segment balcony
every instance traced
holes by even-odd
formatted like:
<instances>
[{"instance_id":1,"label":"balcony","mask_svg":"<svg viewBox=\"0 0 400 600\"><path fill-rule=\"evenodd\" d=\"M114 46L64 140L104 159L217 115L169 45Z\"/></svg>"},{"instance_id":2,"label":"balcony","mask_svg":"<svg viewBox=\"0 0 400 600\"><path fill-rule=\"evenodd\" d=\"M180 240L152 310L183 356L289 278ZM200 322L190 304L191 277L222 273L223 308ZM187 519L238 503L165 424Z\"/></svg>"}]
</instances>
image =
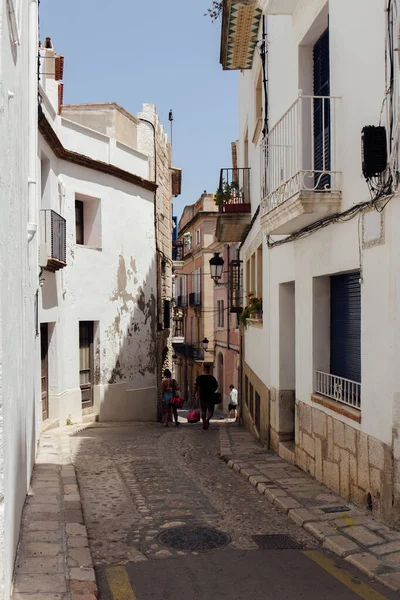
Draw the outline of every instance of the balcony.
<instances>
[{"instance_id":1,"label":"balcony","mask_svg":"<svg viewBox=\"0 0 400 600\"><path fill-rule=\"evenodd\" d=\"M184 342L182 343L173 343L173 347L175 352L180 355L187 359L197 361L204 361L204 350L197 344L191 344Z\"/></svg>"},{"instance_id":2,"label":"balcony","mask_svg":"<svg viewBox=\"0 0 400 600\"><path fill-rule=\"evenodd\" d=\"M193 292L189 294L189 306L192 307L200 307L201 305L201 293L199 292Z\"/></svg>"},{"instance_id":3,"label":"balcony","mask_svg":"<svg viewBox=\"0 0 400 600\"><path fill-rule=\"evenodd\" d=\"M359 410L361 409L361 383L357 382L333 375L318 371L317 370L315 375L316 381L315 388L316 392L333 400Z\"/></svg>"},{"instance_id":4,"label":"balcony","mask_svg":"<svg viewBox=\"0 0 400 600\"><path fill-rule=\"evenodd\" d=\"M50 209L42 209L40 212L40 233L39 256L39 266L49 271L54 272L66 266L66 220L56 212Z\"/></svg>"},{"instance_id":5,"label":"balcony","mask_svg":"<svg viewBox=\"0 0 400 600\"><path fill-rule=\"evenodd\" d=\"M251 217L250 190L250 168L225 168L220 170L220 176L219 187L215 196L215 201L219 209L215 235L217 242L228 243L240 242L247 233L250 227Z\"/></svg>"},{"instance_id":6,"label":"balcony","mask_svg":"<svg viewBox=\"0 0 400 600\"><path fill-rule=\"evenodd\" d=\"M183 245L183 241L181 240L175 240L172 244L172 265L174 270L180 270L183 268L184 260Z\"/></svg>"},{"instance_id":7,"label":"balcony","mask_svg":"<svg viewBox=\"0 0 400 600\"><path fill-rule=\"evenodd\" d=\"M185 295L178 295L176 299L176 306L179 308L186 308L187 306L187 296Z\"/></svg>"},{"instance_id":8,"label":"balcony","mask_svg":"<svg viewBox=\"0 0 400 600\"><path fill-rule=\"evenodd\" d=\"M336 149L337 117L339 98L324 96L300 96L271 130L263 145L263 179L262 183L263 197L260 208L261 224L266 234L277 234L290 235L326 217L340 212L341 202L341 173L338 169Z\"/></svg>"},{"instance_id":9,"label":"balcony","mask_svg":"<svg viewBox=\"0 0 400 600\"><path fill-rule=\"evenodd\" d=\"M221 33L220 62L224 70L236 70L251 69L252 67L254 53L258 38L259 26L262 13L262 9L259 5L258 0L223 0L222 24Z\"/></svg>"}]
</instances>

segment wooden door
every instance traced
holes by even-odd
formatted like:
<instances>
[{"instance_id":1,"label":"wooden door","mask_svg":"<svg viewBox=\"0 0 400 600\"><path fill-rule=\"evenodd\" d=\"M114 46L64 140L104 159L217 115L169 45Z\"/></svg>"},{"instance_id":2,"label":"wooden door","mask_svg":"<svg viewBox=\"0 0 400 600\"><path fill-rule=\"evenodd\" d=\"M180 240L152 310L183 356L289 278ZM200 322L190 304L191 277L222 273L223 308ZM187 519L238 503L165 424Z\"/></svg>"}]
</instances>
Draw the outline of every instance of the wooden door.
<instances>
[{"instance_id":1,"label":"wooden door","mask_svg":"<svg viewBox=\"0 0 400 600\"><path fill-rule=\"evenodd\" d=\"M41 324L40 329L41 355L41 388L42 410L42 420L48 419L48 323L44 324Z\"/></svg>"},{"instance_id":2,"label":"wooden door","mask_svg":"<svg viewBox=\"0 0 400 600\"><path fill-rule=\"evenodd\" d=\"M79 322L79 364L80 384L82 403L82 408L85 408L93 406L93 329L93 322L85 321Z\"/></svg>"}]
</instances>

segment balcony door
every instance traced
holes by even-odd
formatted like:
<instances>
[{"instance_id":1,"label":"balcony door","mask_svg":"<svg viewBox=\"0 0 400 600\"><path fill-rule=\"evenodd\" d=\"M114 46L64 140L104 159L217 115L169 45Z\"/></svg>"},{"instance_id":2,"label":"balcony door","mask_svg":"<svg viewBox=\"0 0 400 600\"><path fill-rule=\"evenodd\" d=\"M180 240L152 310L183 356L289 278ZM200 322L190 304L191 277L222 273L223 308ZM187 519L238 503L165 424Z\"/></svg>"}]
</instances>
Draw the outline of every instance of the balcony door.
<instances>
[{"instance_id":1,"label":"balcony door","mask_svg":"<svg viewBox=\"0 0 400 600\"><path fill-rule=\"evenodd\" d=\"M48 325L47 323L41 324L40 329L41 357L41 389L42 411L42 421L46 420L48 417Z\"/></svg>"},{"instance_id":2,"label":"balcony door","mask_svg":"<svg viewBox=\"0 0 400 600\"><path fill-rule=\"evenodd\" d=\"M315 44L313 50L313 84L314 104L313 108L314 128L313 136L314 138L314 184L316 189L322 191L331 187L330 175L324 173L331 170L331 128L330 91L330 63L329 40L329 29L327 29Z\"/></svg>"},{"instance_id":3,"label":"balcony door","mask_svg":"<svg viewBox=\"0 0 400 600\"><path fill-rule=\"evenodd\" d=\"M93 393L94 371L93 366L94 362L93 351L93 322L85 321L81 321L79 324L79 368L82 408L88 408L93 406Z\"/></svg>"}]
</instances>

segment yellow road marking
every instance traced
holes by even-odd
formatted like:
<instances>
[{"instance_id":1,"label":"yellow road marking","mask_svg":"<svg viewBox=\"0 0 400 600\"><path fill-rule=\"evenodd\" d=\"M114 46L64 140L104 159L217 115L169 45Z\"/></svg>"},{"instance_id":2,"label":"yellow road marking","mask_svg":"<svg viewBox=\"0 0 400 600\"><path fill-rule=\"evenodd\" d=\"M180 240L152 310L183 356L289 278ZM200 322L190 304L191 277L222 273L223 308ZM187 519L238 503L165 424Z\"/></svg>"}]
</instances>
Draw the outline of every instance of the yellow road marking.
<instances>
[{"instance_id":1,"label":"yellow road marking","mask_svg":"<svg viewBox=\"0 0 400 600\"><path fill-rule=\"evenodd\" d=\"M364 583L356 583L348 572L336 565L335 562L327 557L319 551L304 551L305 554L324 569L356 594L365 600L386 600L388 599Z\"/></svg>"},{"instance_id":2,"label":"yellow road marking","mask_svg":"<svg viewBox=\"0 0 400 600\"><path fill-rule=\"evenodd\" d=\"M124 566L117 566L115 567L111 567L106 569L106 574L109 586L114 600L136 600L136 596L131 586L127 572Z\"/></svg>"}]
</instances>

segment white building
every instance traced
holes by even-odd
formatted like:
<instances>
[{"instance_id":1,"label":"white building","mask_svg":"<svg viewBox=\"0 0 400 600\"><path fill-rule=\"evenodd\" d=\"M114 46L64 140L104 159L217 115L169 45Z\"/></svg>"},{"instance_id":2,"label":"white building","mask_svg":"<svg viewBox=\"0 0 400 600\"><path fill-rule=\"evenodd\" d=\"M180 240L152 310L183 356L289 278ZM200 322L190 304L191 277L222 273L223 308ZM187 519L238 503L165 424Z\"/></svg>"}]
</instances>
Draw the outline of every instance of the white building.
<instances>
[{"instance_id":1,"label":"white building","mask_svg":"<svg viewBox=\"0 0 400 600\"><path fill-rule=\"evenodd\" d=\"M279 452L347 499L368 507L390 523L400 523L400 373L398 367L400 320L398 291L400 283L400 243L396 224L400 223L400 200L398 196L398 10L398 2L352 0L345 3L335 0L278 0L248 1L224 0L220 61L225 69L239 69L239 167L251 167L252 226L241 247L245 290L263 298L263 319L251 319L244 333L243 379L242 386L244 422ZM362 169L361 134L364 127L384 125L384 129L364 130L364 165ZM386 130L386 142L379 139Z\"/></svg>"},{"instance_id":2,"label":"white building","mask_svg":"<svg viewBox=\"0 0 400 600\"><path fill-rule=\"evenodd\" d=\"M157 283L155 259L155 196L157 185L151 181L148 156L138 150L138 119L116 104L62 105L62 80L63 59L52 48L51 40L47 39L42 53L41 104L39 119L41 176L40 245L40 264L45 267L42 274L40 313L42 352L42 378L43 418L56 419L62 426L69 420L76 423L99 414L99 420L155 420L157 415L157 379L156 356L157 334Z\"/></svg>"},{"instance_id":3,"label":"white building","mask_svg":"<svg viewBox=\"0 0 400 600\"><path fill-rule=\"evenodd\" d=\"M15 553L18 540L21 515L35 457L40 415L37 372L39 340L35 318L35 299L39 284L37 261L36 167L37 143L37 1L18 2L8 0L0 4L0 191L1 198L0 209L0 389L0 600L9 598Z\"/></svg>"}]
</instances>

